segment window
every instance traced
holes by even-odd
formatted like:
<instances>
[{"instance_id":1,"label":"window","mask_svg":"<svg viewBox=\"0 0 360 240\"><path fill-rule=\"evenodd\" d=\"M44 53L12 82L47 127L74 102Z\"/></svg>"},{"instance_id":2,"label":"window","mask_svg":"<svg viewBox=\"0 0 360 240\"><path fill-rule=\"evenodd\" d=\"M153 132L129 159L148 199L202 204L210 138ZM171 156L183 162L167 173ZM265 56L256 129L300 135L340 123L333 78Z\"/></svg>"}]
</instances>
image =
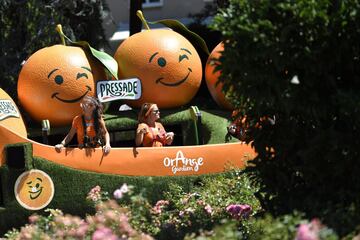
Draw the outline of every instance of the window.
<instances>
[{"instance_id":1,"label":"window","mask_svg":"<svg viewBox=\"0 0 360 240\"><path fill-rule=\"evenodd\" d=\"M143 0L142 7L144 8L159 7L163 6L163 0Z\"/></svg>"}]
</instances>

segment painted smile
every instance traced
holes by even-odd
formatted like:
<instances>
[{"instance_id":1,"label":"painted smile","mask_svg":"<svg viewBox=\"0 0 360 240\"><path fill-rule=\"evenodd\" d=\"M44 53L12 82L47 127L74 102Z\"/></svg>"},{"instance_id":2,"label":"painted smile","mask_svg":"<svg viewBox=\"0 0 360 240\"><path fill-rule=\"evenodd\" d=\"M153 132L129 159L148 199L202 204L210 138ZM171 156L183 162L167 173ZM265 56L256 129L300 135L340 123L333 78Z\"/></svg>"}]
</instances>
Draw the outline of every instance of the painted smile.
<instances>
[{"instance_id":1,"label":"painted smile","mask_svg":"<svg viewBox=\"0 0 360 240\"><path fill-rule=\"evenodd\" d=\"M81 96L75 99L69 99L71 100L59 98L57 95L60 93L57 92L55 93L50 97L55 98L63 102L68 103L72 103L80 101L90 90L91 92L91 87L86 85L87 89L87 91Z\"/></svg>"},{"instance_id":2,"label":"painted smile","mask_svg":"<svg viewBox=\"0 0 360 240\"><path fill-rule=\"evenodd\" d=\"M179 81L172 83L163 82L162 80L165 78L161 77L156 80L156 83L160 83L166 86L173 87L175 87L181 84L186 81L192 71L191 68L188 68L189 72L188 73L184 78Z\"/></svg>"},{"instance_id":3,"label":"painted smile","mask_svg":"<svg viewBox=\"0 0 360 240\"><path fill-rule=\"evenodd\" d=\"M40 195L42 192L43 187L40 188L40 189L34 192L33 191L29 191L30 195L30 199L34 200L35 199L40 196Z\"/></svg>"}]
</instances>

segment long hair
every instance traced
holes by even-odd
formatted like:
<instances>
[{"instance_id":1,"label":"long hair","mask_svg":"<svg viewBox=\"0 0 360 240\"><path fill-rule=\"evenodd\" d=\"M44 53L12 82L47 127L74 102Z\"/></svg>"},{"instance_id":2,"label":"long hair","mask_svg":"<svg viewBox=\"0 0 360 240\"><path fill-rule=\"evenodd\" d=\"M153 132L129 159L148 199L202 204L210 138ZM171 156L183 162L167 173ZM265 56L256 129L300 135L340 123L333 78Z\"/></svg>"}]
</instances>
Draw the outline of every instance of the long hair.
<instances>
[{"instance_id":1,"label":"long hair","mask_svg":"<svg viewBox=\"0 0 360 240\"><path fill-rule=\"evenodd\" d=\"M105 137L105 130L101 124L100 124L102 117L103 111L103 107L99 100L96 98L89 96L85 96L83 99L84 102L92 102L90 103L94 104L95 108L93 112L94 126L95 131L96 133L96 137L99 139L103 140Z\"/></svg>"},{"instance_id":2,"label":"long hair","mask_svg":"<svg viewBox=\"0 0 360 240\"><path fill-rule=\"evenodd\" d=\"M146 103L142 104L140 111L138 115L138 123L146 123L146 120L148 116L149 115L152 108L155 104L153 103Z\"/></svg>"}]
</instances>

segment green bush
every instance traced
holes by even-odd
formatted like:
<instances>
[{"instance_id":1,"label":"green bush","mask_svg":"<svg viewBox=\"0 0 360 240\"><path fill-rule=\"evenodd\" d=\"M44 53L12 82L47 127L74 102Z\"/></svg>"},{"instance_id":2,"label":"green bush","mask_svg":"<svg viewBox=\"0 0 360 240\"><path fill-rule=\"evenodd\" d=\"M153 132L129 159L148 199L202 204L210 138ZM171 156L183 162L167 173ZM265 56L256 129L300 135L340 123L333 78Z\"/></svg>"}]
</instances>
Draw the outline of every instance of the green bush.
<instances>
[{"instance_id":1,"label":"green bush","mask_svg":"<svg viewBox=\"0 0 360 240\"><path fill-rule=\"evenodd\" d=\"M254 195L254 190L251 186L247 175L234 170L227 173L211 176L206 176L199 180L193 188L189 192L187 188L176 183L169 183L168 188L163 198L152 204L141 194L136 195L129 197L125 196L118 200L121 206L129 208L131 213L130 222L137 231L143 232L153 236L157 239L182 239L187 235L193 238L199 236L203 233L211 231L215 226L220 224L224 221L236 220L231 221L231 226L235 224L235 231L230 235L236 235L236 232L247 236L250 231L251 227L247 222L255 216L261 209L259 203ZM247 213L243 212L234 218L227 209L228 206L233 204L248 205L250 210Z\"/></svg>"},{"instance_id":2,"label":"green bush","mask_svg":"<svg viewBox=\"0 0 360 240\"><path fill-rule=\"evenodd\" d=\"M296 209L307 213L308 217L318 216L324 218L325 223L339 230L341 234L348 233L360 219L360 200L358 196L360 189L359 140L360 130L360 2L356 0L321 0L315 1L295 0L231 0L229 6L221 10L214 20L213 28L222 31L225 49L220 60L221 64L218 68L222 70L221 80L226 84L224 89L243 115L247 116L249 124L248 140L253 139L253 143L259 154L254 162L253 175L260 189L259 197L264 208L275 214L286 214ZM270 124L269 118L275 120L275 124Z\"/></svg>"},{"instance_id":3,"label":"green bush","mask_svg":"<svg viewBox=\"0 0 360 240\"><path fill-rule=\"evenodd\" d=\"M195 238L206 232L211 230L217 225L229 222L229 226L222 226L226 231L235 230L224 235L224 231L219 228L217 236L238 236L242 234L248 235L251 226L247 223L261 210L258 202L254 196L248 177L240 171L233 170L226 173L201 178L189 192L189 186L173 183L164 182L167 188L163 195L164 199L160 194L156 203L151 203L151 199L146 197L149 188L124 184L112 193L105 190L98 185L89 190L86 199L88 205L95 205L96 215L89 211L84 220L58 209L48 209L34 214L29 217L29 223L17 230L13 229L4 234L7 239L59 239L87 239L101 233L105 234L104 230L110 234L124 237L124 239L150 239L151 235L158 239L183 239L187 233L190 238ZM245 204L249 205L249 211L241 213L235 219L226 208L232 204ZM84 204L85 196L81 203Z\"/></svg>"}]
</instances>

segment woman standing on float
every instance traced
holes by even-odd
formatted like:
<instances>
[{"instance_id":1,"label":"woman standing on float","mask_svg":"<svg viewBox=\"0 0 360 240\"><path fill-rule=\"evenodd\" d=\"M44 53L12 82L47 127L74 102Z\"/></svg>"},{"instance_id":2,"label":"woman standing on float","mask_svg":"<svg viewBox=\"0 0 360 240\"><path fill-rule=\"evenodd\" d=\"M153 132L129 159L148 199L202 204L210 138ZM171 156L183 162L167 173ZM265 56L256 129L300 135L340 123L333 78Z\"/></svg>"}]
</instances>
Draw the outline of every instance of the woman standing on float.
<instances>
[{"instance_id":1,"label":"woman standing on float","mask_svg":"<svg viewBox=\"0 0 360 240\"><path fill-rule=\"evenodd\" d=\"M173 141L174 133L172 132L166 132L162 124L156 121L160 118L160 112L157 105L152 103L144 103L141 108L138 117L138 121L139 123L136 132L136 138L135 140L136 146L153 147L162 147L166 145L170 145Z\"/></svg>"},{"instance_id":2,"label":"woman standing on float","mask_svg":"<svg viewBox=\"0 0 360 240\"><path fill-rule=\"evenodd\" d=\"M60 144L55 145L56 150L60 150L69 143L76 133L77 137L78 144L80 148L85 147L97 147L102 146L105 154L109 153L111 149L110 143L110 139L109 134L106 128L105 123L102 116L102 106L100 102L95 98L89 96L85 96L80 104L81 109L82 107L83 114L75 116L72 123L72 126L68 134Z\"/></svg>"}]
</instances>

